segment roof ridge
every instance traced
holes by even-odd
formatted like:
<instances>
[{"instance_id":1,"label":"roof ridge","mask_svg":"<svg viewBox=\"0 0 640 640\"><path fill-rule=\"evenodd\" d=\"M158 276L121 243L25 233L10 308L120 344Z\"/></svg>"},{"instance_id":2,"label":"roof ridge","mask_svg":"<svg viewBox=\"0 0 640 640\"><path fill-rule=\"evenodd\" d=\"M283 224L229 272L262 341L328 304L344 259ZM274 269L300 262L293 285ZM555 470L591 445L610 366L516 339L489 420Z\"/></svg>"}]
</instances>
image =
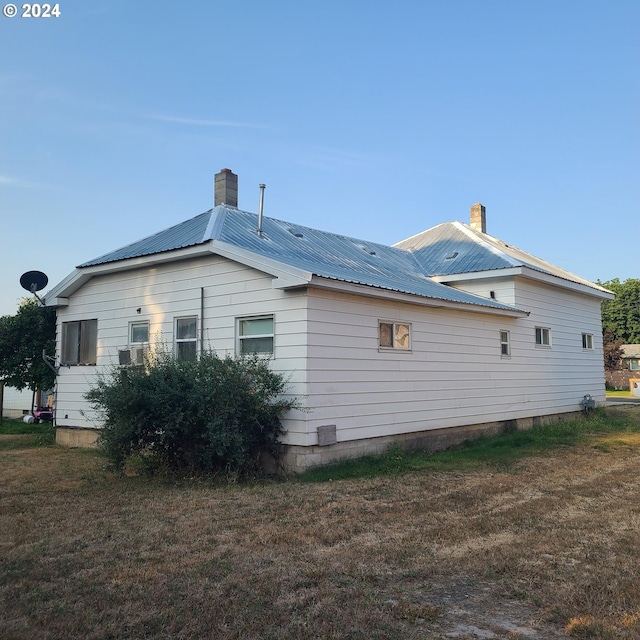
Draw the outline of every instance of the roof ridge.
<instances>
[{"instance_id":1,"label":"roof ridge","mask_svg":"<svg viewBox=\"0 0 640 640\"><path fill-rule=\"evenodd\" d=\"M464 223L455 221L450 224L455 225L468 237L478 244L485 246L491 253L504 259L513 267L520 266L519 262L509 255L481 236L487 236L498 243L502 242L493 236L480 232L476 232Z\"/></svg>"}]
</instances>

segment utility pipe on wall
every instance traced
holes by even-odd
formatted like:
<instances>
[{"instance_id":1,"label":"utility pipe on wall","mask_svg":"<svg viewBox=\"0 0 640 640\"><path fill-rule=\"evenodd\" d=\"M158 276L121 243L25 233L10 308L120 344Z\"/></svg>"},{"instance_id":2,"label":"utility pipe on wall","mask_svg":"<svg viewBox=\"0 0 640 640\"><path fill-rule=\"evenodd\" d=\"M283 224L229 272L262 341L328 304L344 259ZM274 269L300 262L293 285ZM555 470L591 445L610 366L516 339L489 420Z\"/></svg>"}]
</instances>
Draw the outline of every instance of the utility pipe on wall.
<instances>
[{"instance_id":1,"label":"utility pipe on wall","mask_svg":"<svg viewBox=\"0 0 640 640\"><path fill-rule=\"evenodd\" d=\"M258 224L257 235L262 236L263 211L264 199L264 192L266 185L264 184L259 185L260 192L259 207L258 220Z\"/></svg>"}]
</instances>

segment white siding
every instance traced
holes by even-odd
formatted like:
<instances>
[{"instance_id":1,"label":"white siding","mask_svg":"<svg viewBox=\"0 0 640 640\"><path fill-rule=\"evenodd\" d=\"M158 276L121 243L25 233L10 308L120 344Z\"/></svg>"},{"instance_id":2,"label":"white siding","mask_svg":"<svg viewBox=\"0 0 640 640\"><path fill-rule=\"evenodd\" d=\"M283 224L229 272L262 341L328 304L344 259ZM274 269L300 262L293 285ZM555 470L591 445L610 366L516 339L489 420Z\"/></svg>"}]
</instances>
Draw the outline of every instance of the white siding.
<instances>
[{"instance_id":1,"label":"white siding","mask_svg":"<svg viewBox=\"0 0 640 640\"><path fill-rule=\"evenodd\" d=\"M338 442L576 411L586 392L601 402L605 398L599 299L529 280L500 278L459 283L455 286L487 296L494 290L496 299L530 312L529 318L513 318L400 303L319 289L284 291L272 288L272 276L220 257L211 256L94 278L71 297L69 306L58 309L58 322L96 318L98 322L98 366L62 367L58 378L57 419L58 426L99 426L88 412L83 396L100 368L117 362L117 348L127 346L129 321L149 320L152 339L172 344L175 317L196 315L205 345L222 354L235 351L236 318L273 313L275 330L273 369L288 374L292 393L303 400L304 411L293 411L285 418L285 444L312 446L318 443L317 426L336 424ZM378 347L378 320L411 322L412 351L381 351ZM552 348L535 347L535 326L551 329ZM500 330L510 331L511 357L501 357ZM593 335L594 350L582 350L582 333ZM201 291L204 295L204 315L201 319Z\"/></svg>"},{"instance_id":2,"label":"white siding","mask_svg":"<svg viewBox=\"0 0 640 640\"><path fill-rule=\"evenodd\" d=\"M2 395L3 401L1 409L3 417L12 418L20 418L31 411L33 396L32 390L18 390L9 386L4 386Z\"/></svg>"},{"instance_id":3,"label":"white siding","mask_svg":"<svg viewBox=\"0 0 640 640\"><path fill-rule=\"evenodd\" d=\"M339 441L538 416L580 410L579 402L587 392L599 400L605 399L599 300L524 281L511 288L506 283L486 289L501 291L503 300L510 295L517 306L526 310L534 309L530 317L515 319L378 301L340 294L315 291L311 293L309 305L309 378L308 393L310 444L314 444L314 433L319 425L336 424ZM380 319L410 322L412 326L412 352L379 352L378 347L378 323ZM552 349L535 348L534 327L540 324L552 328ZM500 357L500 330L510 331L511 358ZM593 333L595 350L587 352L582 349L582 332Z\"/></svg>"},{"instance_id":4,"label":"white siding","mask_svg":"<svg viewBox=\"0 0 640 640\"><path fill-rule=\"evenodd\" d=\"M172 346L175 317L198 316L198 347L202 329L204 346L215 349L221 356L235 351L235 321L238 316L273 314L275 321L275 356L272 361L272 369L287 373L293 395L301 396L305 394L306 356L305 338L306 304L304 293L287 293L272 288L273 277L220 257L211 256L150 268L144 268L94 278L71 297L69 306L58 309L58 334L57 353L60 353L60 323L75 320L98 319L98 354L96 366L61 367L58 382L56 419L58 426L97 427L100 421L91 413L83 397L98 372L117 362L117 350L128 345L128 326L131 321L149 321L151 341ZM294 418L286 420L287 441L296 444L305 443L305 413L293 411ZM201 291L203 291L204 318L201 318Z\"/></svg>"}]
</instances>

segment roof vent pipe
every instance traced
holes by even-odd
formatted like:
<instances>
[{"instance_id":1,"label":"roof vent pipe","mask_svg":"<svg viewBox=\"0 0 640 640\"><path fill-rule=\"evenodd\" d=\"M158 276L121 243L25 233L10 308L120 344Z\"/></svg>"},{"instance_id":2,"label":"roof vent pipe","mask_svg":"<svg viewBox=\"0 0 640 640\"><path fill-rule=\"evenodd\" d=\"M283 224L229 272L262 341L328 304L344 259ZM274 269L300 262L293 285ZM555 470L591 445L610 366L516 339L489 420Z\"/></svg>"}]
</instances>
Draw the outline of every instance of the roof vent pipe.
<instances>
[{"instance_id":1,"label":"roof vent pipe","mask_svg":"<svg viewBox=\"0 0 640 640\"><path fill-rule=\"evenodd\" d=\"M264 192L266 185L264 184L259 184L260 194L259 202L258 223L257 234L262 237L263 210L264 200Z\"/></svg>"}]
</instances>

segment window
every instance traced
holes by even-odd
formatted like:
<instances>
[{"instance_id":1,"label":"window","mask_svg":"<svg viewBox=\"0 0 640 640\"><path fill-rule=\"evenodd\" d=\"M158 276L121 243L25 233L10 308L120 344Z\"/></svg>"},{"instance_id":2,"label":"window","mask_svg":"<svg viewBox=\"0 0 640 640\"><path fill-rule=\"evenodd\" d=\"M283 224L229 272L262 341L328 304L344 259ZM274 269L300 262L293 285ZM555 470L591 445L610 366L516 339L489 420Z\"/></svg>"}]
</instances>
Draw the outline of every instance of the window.
<instances>
[{"instance_id":1,"label":"window","mask_svg":"<svg viewBox=\"0 0 640 640\"><path fill-rule=\"evenodd\" d=\"M509 331L501 330L500 333L500 339L501 357L505 358L510 357L510 335Z\"/></svg>"},{"instance_id":2,"label":"window","mask_svg":"<svg viewBox=\"0 0 640 640\"><path fill-rule=\"evenodd\" d=\"M537 346L551 347L550 334L550 328L535 327L535 342Z\"/></svg>"},{"instance_id":3,"label":"window","mask_svg":"<svg viewBox=\"0 0 640 640\"><path fill-rule=\"evenodd\" d=\"M62 323L61 365L95 365L97 356L97 319Z\"/></svg>"},{"instance_id":4,"label":"window","mask_svg":"<svg viewBox=\"0 0 640 640\"><path fill-rule=\"evenodd\" d=\"M593 335L584 333L582 335L582 348L585 350L593 350Z\"/></svg>"},{"instance_id":5,"label":"window","mask_svg":"<svg viewBox=\"0 0 640 640\"><path fill-rule=\"evenodd\" d=\"M408 350L411 348L410 335L410 325L406 323L399 323L385 322L381 321L379 324L379 348L386 349Z\"/></svg>"},{"instance_id":6,"label":"window","mask_svg":"<svg viewBox=\"0 0 640 640\"><path fill-rule=\"evenodd\" d=\"M273 316L262 316L264 317L244 318L238 320L238 340L237 351L241 354L273 354L274 348L274 320Z\"/></svg>"},{"instance_id":7,"label":"window","mask_svg":"<svg viewBox=\"0 0 640 640\"><path fill-rule=\"evenodd\" d=\"M178 360L195 360L197 357L197 317L180 318L176 318L175 335L175 353Z\"/></svg>"},{"instance_id":8,"label":"window","mask_svg":"<svg viewBox=\"0 0 640 640\"><path fill-rule=\"evenodd\" d=\"M134 322L130 323L129 330L129 344L136 344L145 343L149 342L149 321L141 321L139 322Z\"/></svg>"},{"instance_id":9,"label":"window","mask_svg":"<svg viewBox=\"0 0 640 640\"><path fill-rule=\"evenodd\" d=\"M629 361L629 369L635 371L640 371L640 359L636 358L630 358Z\"/></svg>"}]
</instances>

